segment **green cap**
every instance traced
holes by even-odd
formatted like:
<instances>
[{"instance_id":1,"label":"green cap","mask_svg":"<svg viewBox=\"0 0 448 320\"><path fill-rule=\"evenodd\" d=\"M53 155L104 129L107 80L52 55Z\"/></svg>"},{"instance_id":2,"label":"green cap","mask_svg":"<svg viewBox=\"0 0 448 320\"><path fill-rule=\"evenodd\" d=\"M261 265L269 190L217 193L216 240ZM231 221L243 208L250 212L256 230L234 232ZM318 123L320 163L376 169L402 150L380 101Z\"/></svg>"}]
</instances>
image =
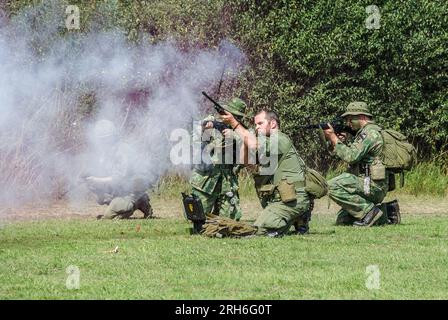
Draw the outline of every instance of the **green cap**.
<instances>
[{"instance_id":1,"label":"green cap","mask_svg":"<svg viewBox=\"0 0 448 320\"><path fill-rule=\"evenodd\" d=\"M231 101L226 104L222 104L222 106L225 110L229 112L235 116L240 116L244 117L247 115L245 114L246 108L246 103L242 100L238 98L233 98Z\"/></svg>"},{"instance_id":2,"label":"green cap","mask_svg":"<svg viewBox=\"0 0 448 320\"><path fill-rule=\"evenodd\" d=\"M351 102L346 108L346 112L342 114L342 117L345 117L349 115L366 115L372 117L372 115L370 112L368 105L364 102L361 102L357 101L355 102Z\"/></svg>"}]
</instances>

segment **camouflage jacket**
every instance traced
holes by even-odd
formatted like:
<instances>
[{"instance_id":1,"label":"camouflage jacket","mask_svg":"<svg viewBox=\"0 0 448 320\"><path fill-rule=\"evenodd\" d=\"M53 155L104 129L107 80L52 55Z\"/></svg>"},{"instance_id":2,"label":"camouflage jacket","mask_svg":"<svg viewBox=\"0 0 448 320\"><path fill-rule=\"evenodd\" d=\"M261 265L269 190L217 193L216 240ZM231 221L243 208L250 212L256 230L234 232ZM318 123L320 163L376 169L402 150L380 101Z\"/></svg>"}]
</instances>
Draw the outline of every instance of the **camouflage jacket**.
<instances>
[{"instance_id":1,"label":"camouflage jacket","mask_svg":"<svg viewBox=\"0 0 448 320\"><path fill-rule=\"evenodd\" d=\"M384 143L380 130L382 129L371 120L366 126L359 130L351 143L347 145L339 141L335 144L334 153L341 159L349 164L349 170L354 173L359 173L360 167L370 164L377 158L380 158L382 153Z\"/></svg>"},{"instance_id":2,"label":"camouflage jacket","mask_svg":"<svg viewBox=\"0 0 448 320\"><path fill-rule=\"evenodd\" d=\"M206 163L202 162L194 166L193 172L190 181L191 186L208 194L212 194L218 186L222 193L238 191L238 173L241 168L236 161L236 151L237 145L233 139L230 143L224 140L222 135L214 129L208 129L205 138L206 141L202 141L200 132L193 132L193 143L200 143L201 156L208 155L210 163ZM214 121L219 120L212 116L208 116L200 122L209 121ZM233 138L238 140L239 136L235 134Z\"/></svg>"}]
</instances>

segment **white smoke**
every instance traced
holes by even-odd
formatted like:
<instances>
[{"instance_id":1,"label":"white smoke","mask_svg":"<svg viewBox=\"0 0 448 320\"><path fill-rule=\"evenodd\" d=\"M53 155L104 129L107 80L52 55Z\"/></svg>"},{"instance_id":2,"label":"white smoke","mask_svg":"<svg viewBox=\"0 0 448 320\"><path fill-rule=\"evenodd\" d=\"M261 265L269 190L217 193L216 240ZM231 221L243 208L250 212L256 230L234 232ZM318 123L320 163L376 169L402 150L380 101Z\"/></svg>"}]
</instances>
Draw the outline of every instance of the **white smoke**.
<instances>
[{"instance_id":1,"label":"white smoke","mask_svg":"<svg viewBox=\"0 0 448 320\"><path fill-rule=\"evenodd\" d=\"M197 119L204 103L201 91L215 88L222 78L224 69L224 81L237 76L244 64L244 56L237 47L225 40L215 49L200 49L180 50L174 40L153 44L149 41L141 41L138 45L128 42L125 34L117 29L98 32L81 33L77 31L67 32L65 28L65 9L67 4L62 1L47 1L7 19L0 10L0 203L17 205L31 201L50 201L62 190L68 190L75 184L77 175L90 164L91 159L85 158L86 153L95 156L96 151L90 148L87 137L95 120L104 119L112 120L119 129L121 137L137 151L138 156L130 161L140 173L144 173L148 183L152 183L161 175L172 168L169 158L170 148L169 140L170 132L177 128L190 128L193 119ZM90 110L89 100L94 102L95 113Z\"/></svg>"}]
</instances>

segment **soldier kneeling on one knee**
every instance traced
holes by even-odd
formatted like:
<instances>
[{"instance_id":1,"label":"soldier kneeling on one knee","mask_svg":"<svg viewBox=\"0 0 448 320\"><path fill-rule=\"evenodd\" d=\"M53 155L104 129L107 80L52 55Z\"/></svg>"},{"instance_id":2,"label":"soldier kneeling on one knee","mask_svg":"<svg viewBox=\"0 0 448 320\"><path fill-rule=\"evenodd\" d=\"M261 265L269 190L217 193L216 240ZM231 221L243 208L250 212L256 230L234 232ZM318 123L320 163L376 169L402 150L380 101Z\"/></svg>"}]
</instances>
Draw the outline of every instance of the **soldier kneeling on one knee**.
<instances>
[{"instance_id":1,"label":"soldier kneeling on one knee","mask_svg":"<svg viewBox=\"0 0 448 320\"><path fill-rule=\"evenodd\" d=\"M389 174L381 160L383 151L384 143L381 133L382 128L373 121L373 117L366 103L362 102L352 102L347 106L346 111L342 116L348 125L355 132L354 141L346 145L335 133L332 127L324 130L325 137L330 142L332 151L338 157L349 164L348 172L342 174L328 181L330 198L342 207L335 223L342 225L352 225L362 227L369 227L373 225L390 224L396 224L400 222L400 215L397 201L382 204L387 192L391 189L393 181L393 174Z\"/></svg>"}]
</instances>

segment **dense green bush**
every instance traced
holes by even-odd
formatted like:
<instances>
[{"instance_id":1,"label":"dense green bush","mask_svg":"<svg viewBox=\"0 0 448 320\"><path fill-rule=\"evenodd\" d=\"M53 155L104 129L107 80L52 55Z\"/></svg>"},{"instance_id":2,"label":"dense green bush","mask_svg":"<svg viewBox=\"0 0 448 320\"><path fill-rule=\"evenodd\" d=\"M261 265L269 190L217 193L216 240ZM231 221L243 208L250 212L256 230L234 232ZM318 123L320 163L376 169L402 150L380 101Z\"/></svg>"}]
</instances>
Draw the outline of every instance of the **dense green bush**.
<instances>
[{"instance_id":1,"label":"dense green bush","mask_svg":"<svg viewBox=\"0 0 448 320\"><path fill-rule=\"evenodd\" d=\"M222 96L241 95L253 109L263 106L273 107L281 114L283 130L291 136L310 163L325 169L331 162L329 156L322 157L322 147L316 134L299 129L301 125L331 118L339 114L351 100L363 100L369 103L378 122L387 127L398 129L407 135L418 146L420 155L429 158L447 151L448 133L448 14L448 3L425 0L417 1L384 0L375 2L379 9L379 29L370 29L372 13L365 11L372 1L352 0L312 0L292 1L246 0L226 1L222 0L112 1L86 1L74 0L68 2L81 6L81 31L121 27L127 34L130 41L158 41L169 38L178 39L180 46L214 47L225 37L237 43L247 54L249 66L238 81L223 85ZM40 2L31 0L5 1L3 5L12 15L25 6Z\"/></svg>"},{"instance_id":2,"label":"dense green bush","mask_svg":"<svg viewBox=\"0 0 448 320\"><path fill-rule=\"evenodd\" d=\"M310 138L317 140L317 136L299 129L299 125L331 118L341 112L351 100L363 100L369 103L378 122L386 126L400 130L409 136L419 148L420 155L434 155L446 149L448 138L448 46L448 14L448 3L428 1L375 1L380 11L380 29L367 29L366 20L370 15L365 11L371 1L258 1L250 2L241 0L234 5L242 8L238 14L236 29L241 44L249 55L252 67L242 88L253 105L270 105L278 110L284 121L284 129L294 136L303 153L310 155L312 159L322 159L317 145L310 143Z\"/></svg>"}]
</instances>

